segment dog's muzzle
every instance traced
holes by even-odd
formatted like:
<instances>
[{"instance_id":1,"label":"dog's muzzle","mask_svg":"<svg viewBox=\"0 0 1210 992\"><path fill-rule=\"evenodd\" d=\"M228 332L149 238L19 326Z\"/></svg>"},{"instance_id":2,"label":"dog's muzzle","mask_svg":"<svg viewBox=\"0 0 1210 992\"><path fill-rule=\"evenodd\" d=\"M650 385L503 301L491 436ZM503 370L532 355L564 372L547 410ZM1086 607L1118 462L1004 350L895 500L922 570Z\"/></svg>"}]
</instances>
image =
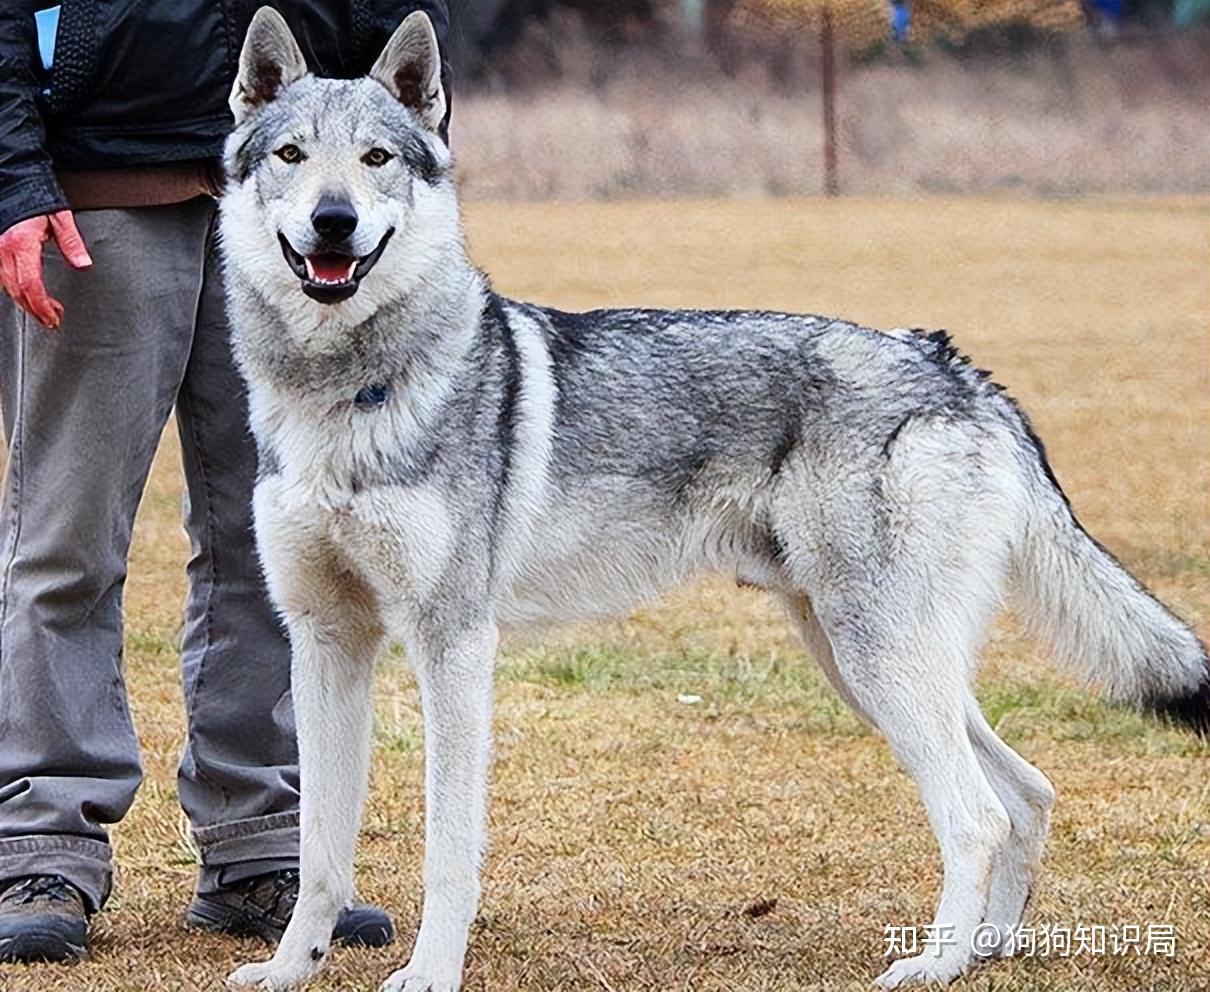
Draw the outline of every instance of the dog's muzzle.
<instances>
[{"instance_id":1,"label":"dog's muzzle","mask_svg":"<svg viewBox=\"0 0 1210 992\"><path fill-rule=\"evenodd\" d=\"M357 291L360 282L377 263L394 231L391 227L384 235L373 251L362 257L339 251L323 251L304 255L295 250L283 233L277 233L283 254L292 271L300 279L304 293L320 303L332 304L348 299Z\"/></svg>"}]
</instances>

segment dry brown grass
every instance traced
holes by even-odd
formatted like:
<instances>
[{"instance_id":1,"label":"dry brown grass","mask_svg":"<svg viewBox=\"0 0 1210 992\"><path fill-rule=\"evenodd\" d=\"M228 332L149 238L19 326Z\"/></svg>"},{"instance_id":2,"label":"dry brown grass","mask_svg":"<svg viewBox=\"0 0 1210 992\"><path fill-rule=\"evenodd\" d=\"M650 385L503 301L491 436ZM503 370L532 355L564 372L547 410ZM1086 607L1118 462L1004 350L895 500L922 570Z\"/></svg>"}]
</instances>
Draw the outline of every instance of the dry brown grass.
<instances>
[{"instance_id":1,"label":"dry brown grass","mask_svg":"<svg viewBox=\"0 0 1210 992\"><path fill-rule=\"evenodd\" d=\"M491 836L482 914L469 951L468 990L857 990L879 969L884 924L926 923L939 878L932 838L912 789L877 738L845 712L760 597L708 581L632 618L510 648L501 666ZM468 221L474 251L506 292L571 307L627 303L772 307L843 314L873 323L945 326L1028 405L1083 520L1206 634L1210 633L1210 372L1207 361L1207 200L1076 203L850 201L472 207ZM980 696L1002 735L1053 778L1060 793L1035 922L1175 923L1177 959L1080 957L995 964L965 984L982 992L1210 989L1210 752L1185 738L1086 700L1005 627L991 646ZM171 439L161 452L139 524L129 589L129 675L149 779L130 817L114 831L121 874L111 907L99 918L93 960L74 968L0 970L5 992L217 988L217 979L260 947L182 933L178 923L193 878L173 792L174 763L182 735L175 649L185 548L177 523L180 476ZM422 811L420 733L414 686L400 661L387 661L379 679L375 779L359 861L361 891L394 910L404 937L389 953L341 953L319 989L368 990L405 956L417 922ZM773 911L751 919L743 909L768 898ZM678 704L678 692L702 695L700 705Z\"/></svg>"},{"instance_id":2,"label":"dry brown grass","mask_svg":"<svg viewBox=\"0 0 1210 992\"><path fill-rule=\"evenodd\" d=\"M929 49L918 64L902 60L841 67L838 100L841 184L847 194L994 193L1057 195L1116 193L1210 193L1210 64L1205 54L1210 35L1103 48L1075 37L1057 51L1043 49L1015 58L952 59ZM597 198L687 196L813 195L822 191L823 151L817 46L806 36L779 61L793 82L773 85L755 56L733 77L694 71L657 59L602 49L571 37L561 82L520 92L508 85L495 92L461 92L455 96L454 146L466 195L482 198Z\"/></svg>"}]
</instances>

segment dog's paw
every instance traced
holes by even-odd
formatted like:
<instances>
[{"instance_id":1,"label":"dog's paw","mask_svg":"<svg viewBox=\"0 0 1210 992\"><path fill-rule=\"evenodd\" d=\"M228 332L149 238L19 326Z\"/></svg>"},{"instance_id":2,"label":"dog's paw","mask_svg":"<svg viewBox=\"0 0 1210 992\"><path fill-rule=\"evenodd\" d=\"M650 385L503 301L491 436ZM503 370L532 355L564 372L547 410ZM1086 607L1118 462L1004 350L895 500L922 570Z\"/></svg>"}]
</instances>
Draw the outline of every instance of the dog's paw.
<instances>
[{"instance_id":1,"label":"dog's paw","mask_svg":"<svg viewBox=\"0 0 1210 992\"><path fill-rule=\"evenodd\" d=\"M918 956L897 960L883 973L875 979L875 984L879 989L889 990L918 985L928 985L947 986L962 974L968 962L963 956L926 953Z\"/></svg>"},{"instance_id":2,"label":"dog's paw","mask_svg":"<svg viewBox=\"0 0 1210 992\"><path fill-rule=\"evenodd\" d=\"M282 964L275 958L270 961L246 964L236 969L227 978L227 986L234 989L245 989L249 988L284 992L297 988L315 973L313 968L293 968Z\"/></svg>"},{"instance_id":3,"label":"dog's paw","mask_svg":"<svg viewBox=\"0 0 1210 992\"><path fill-rule=\"evenodd\" d=\"M410 965L393 973L380 985L379 992L458 992L461 984L461 975L449 976L439 976L432 973L427 969L415 968Z\"/></svg>"}]
</instances>

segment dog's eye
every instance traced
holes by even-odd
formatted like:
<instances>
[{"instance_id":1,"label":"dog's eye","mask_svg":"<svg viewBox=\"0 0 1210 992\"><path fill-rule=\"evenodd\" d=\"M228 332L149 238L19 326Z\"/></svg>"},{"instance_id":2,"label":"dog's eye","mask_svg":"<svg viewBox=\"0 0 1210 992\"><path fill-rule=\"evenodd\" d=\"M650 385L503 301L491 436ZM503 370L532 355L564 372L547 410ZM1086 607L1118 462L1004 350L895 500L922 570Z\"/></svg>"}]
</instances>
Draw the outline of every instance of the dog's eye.
<instances>
[{"instance_id":1,"label":"dog's eye","mask_svg":"<svg viewBox=\"0 0 1210 992\"><path fill-rule=\"evenodd\" d=\"M375 147L369 150L362 158L362 162L367 165L373 167L383 166L395 156L384 148Z\"/></svg>"},{"instance_id":2,"label":"dog's eye","mask_svg":"<svg viewBox=\"0 0 1210 992\"><path fill-rule=\"evenodd\" d=\"M293 144L287 144L276 150L275 154L283 161L289 164L294 164L303 160L304 156L298 146Z\"/></svg>"}]
</instances>

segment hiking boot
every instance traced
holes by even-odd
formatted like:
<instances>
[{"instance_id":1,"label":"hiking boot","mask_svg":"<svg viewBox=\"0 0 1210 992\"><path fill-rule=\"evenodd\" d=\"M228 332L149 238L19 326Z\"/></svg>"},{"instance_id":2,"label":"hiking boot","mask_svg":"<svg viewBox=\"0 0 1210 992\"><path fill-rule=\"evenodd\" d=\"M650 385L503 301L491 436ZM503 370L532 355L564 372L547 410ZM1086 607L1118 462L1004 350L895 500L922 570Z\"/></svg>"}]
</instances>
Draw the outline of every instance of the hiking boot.
<instances>
[{"instance_id":1,"label":"hiking boot","mask_svg":"<svg viewBox=\"0 0 1210 992\"><path fill-rule=\"evenodd\" d=\"M59 875L39 875L0 881L0 962L15 963L42 962L73 962L83 957L87 949L87 909L81 892Z\"/></svg>"},{"instance_id":2,"label":"hiking boot","mask_svg":"<svg viewBox=\"0 0 1210 992\"><path fill-rule=\"evenodd\" d=\"M237 936L254 936L270 944L279 942L293 912L299 891L299 871L295 867L252 877L221 888L214 892L196 895L186 915L186 926L194 929ZM377 906L357 903L341 911L333 930L332 943L348 946L383 947L394 940L394 927L387 913Z\"/></svg>"}]
</instances>

